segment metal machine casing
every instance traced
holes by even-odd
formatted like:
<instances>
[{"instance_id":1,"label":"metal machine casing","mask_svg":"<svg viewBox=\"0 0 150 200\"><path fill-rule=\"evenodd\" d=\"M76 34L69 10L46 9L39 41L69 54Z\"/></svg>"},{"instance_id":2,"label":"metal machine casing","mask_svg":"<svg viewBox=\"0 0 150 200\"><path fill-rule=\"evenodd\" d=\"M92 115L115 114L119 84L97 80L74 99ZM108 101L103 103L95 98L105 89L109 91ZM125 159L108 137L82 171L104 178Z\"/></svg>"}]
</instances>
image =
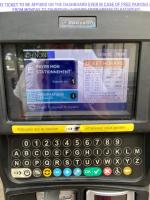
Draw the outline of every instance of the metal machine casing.
<instances>
[{"instance_id":1,"label":"metal machine casing","mask_svg":"<svg viewBox=\"0 0 150 200\"><path fill-rule=\"evenodd\" d=\"M55 11L53 12L29 12L7 13L0 13L0 95L0 132L1 136L0 145L0 167L1 175L6 191L6 195L9 200L14 200L27 197L23 197L25 192L29 199L35 199L35 191L45 191L56 188L70 189L74 188L79 191L78 199L82 199L85 193L85 190L93 190L101 188L104 190L114 190L122 191L128 189L137 193L137 199L140 200L141 197L147 199L148 193L146 192L149 181L149 172L150 162L148 158L150 153L149 146L150 138L149 134L150 130L150 112L149 108L150 104L150 97L149 93L150 87L150 71L149 67L150 61L150 28L149 24L150 18L150 14L145 12L130 12L98 11ZM137 86L136 90L134 119L128 120L80 120L58 121L14 121L9 119L4 75L4 71L3 67L4 63L3 54L3 47L9 43L14 43L18 44L23 42L25 43L38 42L42 43L47 42L86 41L111 42L135 42L139 44L139 56L136 61L138 65L137 78ZM133 137L142 136L143 147L144 151L143 157L144 161L144 165L143 175L140 179L128 180L124 181L120 180L116 181L112 179L112 182L103 180L99 181L97 178L92 180L92 183L86 183L85 180L80 179L80 182L78 183L72 179L63 181L63 179L54 182L42 179L36 181L32 180L27 181L22 181L14 180L10 175L10 151L11 141L18 137L18 141L22 139L22 137L33 138L51 137L51 135L43 135L38 134L32 135L27 135L23 133L19 135L13 135L12 126L43 125L41 126L50 125L50 126L57 125L75 126L88 125L90 124L94 125L101 124L124 124L126 125L131 124L134 126L134 130L128 132L124 131L115 133L113 134L124 136L125 133L129 138L131 133ZM96 18L97 26L93 28L73 28L69 27L65 28L59 27L59 17L92 17ZM69 131L61 136L71 135ZM109 136L114 137L110 130ZM74 134L80 135L80 131ZM86 132L87 135L91 133ZM21 195L18 197L14 195ZM99 135L98 131L96 134Z\"/></svg>"}]
</instances>

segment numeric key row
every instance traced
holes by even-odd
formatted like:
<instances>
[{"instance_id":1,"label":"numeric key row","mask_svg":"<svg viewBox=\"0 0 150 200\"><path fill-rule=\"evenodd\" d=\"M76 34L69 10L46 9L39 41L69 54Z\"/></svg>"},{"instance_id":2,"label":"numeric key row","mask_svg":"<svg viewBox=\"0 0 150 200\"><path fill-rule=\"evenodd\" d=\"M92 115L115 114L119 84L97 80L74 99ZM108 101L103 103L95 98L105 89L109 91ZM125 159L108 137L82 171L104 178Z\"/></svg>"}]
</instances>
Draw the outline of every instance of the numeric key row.
<instances>
[{"instance_id":1,"label":"numeric key row","mask_svg":"<svg viewBox=\"0 0 150 200\"><path fill-rule=\"evenodd\" d=\"M51 147L49 146L58 147L62 146L67 147L73 146L76 147L80 147L82 145L86 147L92 146L93 145L97 147L103 144L105 146L110 146L112 145L117 146L121 146L122 142L122 139L118 138L110 139L112 138L103 138L105 139L99 138L93 138L95 139L86 138L82 141L81 139L77 138L76 138L72 140L68 138L66 138L62 140L58 138L54 139L43 139L45 140L36 139L32 140L28 139L24 139L22 142L22 147L27 148L29 148L31 146L37 148L42 147L40 146L47 147Z\"/></svg>"}]
</instances>

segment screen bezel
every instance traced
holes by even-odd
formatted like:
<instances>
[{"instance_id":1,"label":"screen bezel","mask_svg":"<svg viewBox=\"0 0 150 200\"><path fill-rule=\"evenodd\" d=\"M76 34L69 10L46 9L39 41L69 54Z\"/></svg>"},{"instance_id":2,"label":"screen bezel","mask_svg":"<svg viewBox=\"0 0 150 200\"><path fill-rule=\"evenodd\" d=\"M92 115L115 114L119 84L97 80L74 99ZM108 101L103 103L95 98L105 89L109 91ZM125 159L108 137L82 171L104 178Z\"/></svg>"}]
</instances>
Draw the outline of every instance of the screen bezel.
<instances>
[{"instance_id":1,"label":"screen bezel","mask_svg":"<svg viewBox=\"0 0 150 200\"><path fill-rule=\"evenodd\" d=\"M28 117L28 119L26 120L24 117L19 119L18 116L17 112L22 113L21 110L21 106L16 107L19 103L19 101L14 98L13 95L12 96L11 100L12 100L11 106L8 102L8 99L10 99L10 96L7 94L12 94L12 91L11 88L8 88L8 92L5 86L5 90L7 101L7 111L8 119L15 121L20 121L24 120L28 121L37 121L42 119L44 121L56 121L61 120L65 121L76 120L80 119L81 120L129 120L133 119L135 115L135 106L136 88L136 84L139 59L138 61L139 50L139 46L140 46L138 42L133 42L119 41L121 42L115 41L101 41L95 40L94 42L92 41L66 41L69 45L70 43L85 44L100 43L109 44L134 44L136 49L135 55L134 77L133 75L132 81L134 85L134 89L132 92L132 97L129 97L129 93L127 93L127 97L128 101L132 101L132 108L129 109L129 106L127 110L131 110L131 113L127 112L126 111L121 114L114 115L113 111L111 117L108 117L108 115L89 115L88 113L88 117L87 119L87 115L74 115L70 117L70 115L66 115L62 116L60 112L59 115L51 116L42 116L42 118L34 116ZM27 43L15 44L16 43L9 44L9 43L6 45L12 45L15 50L15 51L18 56L20 52L24 52L22 46L31 46L39 44L44 44L45 46L46 42L40 43L42 42L37 42L35 43L30 43L32 44ZM49 41L46 43L62 44L65 42L63 41ZM6 71L6 69L4 69L5 84L7 85L7 81L11 80L7 80ZM18 67L18 60L15 60L16 64ZM9 113L9 111L11 108L13 112ZM4 52L5 45L4 45L2 49L3 49ZM130 50L129 46L128 49ZM17 49L20 48L19 50ZM5 64L4 60L3 61Z\"/></svg>"},{"instance_id":2,"label":"screen bezel","mask_svg":"<svg viewBox=\"0 0 150 200\"><path fill-rule=\"evenodd\" d=\"M133 123L135 127L133 132L138 133L149 133L150 129L150 120L149 109L150 105L149 96L150 85L149 84L150 70L149 66L150 60L149 51L150 53L150 29L149 22L150 16L149 12L142 13L144 12L110 11L60 11L45 12L27 12L5 13L0 13L0 25L1 29L0 34L0 86L0 114L1 116L0 121L1 125L0 134L5 135L12 134L12 125L37 125L41 124L45 125L74 124L112 124ZM126 120L128 119L120 120L116 119L112 120L80 120L62 121L58 120L54 121L33 121L35 120L27 121L21 120L19 121L15 120L16 115L15 114L16 110L13 107L14 115L14 119L10 120L7 113L8 107L6 103L6 98L4 76L3 67L2 46L8 43L12 44L14 43L18 44L24 42L30 44L31 42L60 41L66 42L67 40L74 41L82 41L115 42L135 42L139 43L139 57L137 62L139 66L137 77L136 99L134 108L135 114L132 119ZM97 28L85 30L77 29L71 30L59 29L58 22L59 16L97 16Z\"/></svg>"}]
</instances>

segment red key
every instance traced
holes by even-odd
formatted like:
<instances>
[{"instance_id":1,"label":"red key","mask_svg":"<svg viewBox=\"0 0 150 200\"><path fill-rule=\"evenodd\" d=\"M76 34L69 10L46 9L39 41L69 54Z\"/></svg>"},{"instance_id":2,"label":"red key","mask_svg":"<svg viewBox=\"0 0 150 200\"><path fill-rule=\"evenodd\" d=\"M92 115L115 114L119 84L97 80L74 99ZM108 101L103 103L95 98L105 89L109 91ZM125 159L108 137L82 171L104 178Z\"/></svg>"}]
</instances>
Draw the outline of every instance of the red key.
<instances>
[{"instance_id":1,"label":"red key","mask_svg":"<svg viewBox=\"0 0 150 200\"><path fill-rule=\"evenodd\" d=\"M106 176L110 176L112 173L112 169L109 167L105 167L103 170L103 174Z\"/></svg>"}]
</instances>

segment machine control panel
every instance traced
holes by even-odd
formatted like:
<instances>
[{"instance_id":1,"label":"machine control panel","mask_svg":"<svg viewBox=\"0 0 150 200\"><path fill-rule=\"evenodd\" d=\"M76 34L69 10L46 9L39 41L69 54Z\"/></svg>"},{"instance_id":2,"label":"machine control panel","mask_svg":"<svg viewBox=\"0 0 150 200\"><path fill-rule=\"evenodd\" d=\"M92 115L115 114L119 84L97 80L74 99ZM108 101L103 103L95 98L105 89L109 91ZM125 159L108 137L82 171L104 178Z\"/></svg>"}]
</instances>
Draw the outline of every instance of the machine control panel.
<instances>
[{"instance_id":1,"label":"machine control panel","mask_svg":"<svg viewBox=\"0 0 150 200\"><path fill-rule=\"evenodd\" d=\"M11 163L10 168L11 176L16 179L54 178L55 176L55 180L63 177L70 178L101 178L106 179L113 178L116 180L122 177L122 180L129 179L136 179L142 177L144 173L144 151L143 147L144 141L144 137L140 135L122 134L124 135L110 134L89 134L79 135L71 134L69 135L54 135L20 136L14 136L9 139L9 152Z\"/></svg>"}]
</instances>

